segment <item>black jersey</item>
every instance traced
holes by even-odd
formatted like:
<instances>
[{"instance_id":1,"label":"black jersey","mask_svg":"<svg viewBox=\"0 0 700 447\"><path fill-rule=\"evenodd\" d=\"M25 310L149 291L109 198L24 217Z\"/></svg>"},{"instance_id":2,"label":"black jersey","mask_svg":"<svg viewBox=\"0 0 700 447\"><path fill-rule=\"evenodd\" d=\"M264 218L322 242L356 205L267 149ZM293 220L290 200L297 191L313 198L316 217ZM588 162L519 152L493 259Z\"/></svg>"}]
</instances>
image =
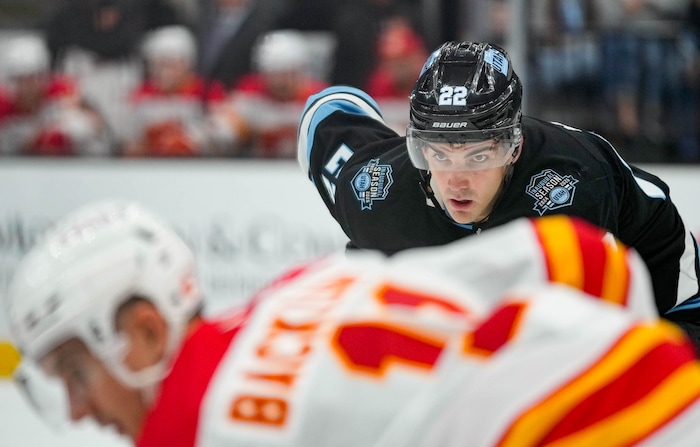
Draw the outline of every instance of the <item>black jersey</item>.
<instances>
[{"instance_id":1,"label":"black jersey","mask_svg":"<svg viewBox=\"0 0 700 447\"><path fill-rule=\"evenodd\" d=\"M525 117L522 122L523 132L522 154L514 166L512 176L487 220L469 225L460 224L449 218L443 209L428 198L421 184L422 176L409 160L404 137L398 135L384 124L377 104L362 91L347 87L332 87L310 98L301 119L299 131L299 162L317 189L330 212L356 247L377 250L390 254L412 247L441 245L492 228L521 217L535 217L553 214L565 214L580 217L607 230L638 251L650 269L659 312L672 319L696 321L700 316L698 244L686 228L670 198L668 186L656 176L628 164L620 157L612 145L599 135L562 125Z\"/></svg>"}]
</instances>

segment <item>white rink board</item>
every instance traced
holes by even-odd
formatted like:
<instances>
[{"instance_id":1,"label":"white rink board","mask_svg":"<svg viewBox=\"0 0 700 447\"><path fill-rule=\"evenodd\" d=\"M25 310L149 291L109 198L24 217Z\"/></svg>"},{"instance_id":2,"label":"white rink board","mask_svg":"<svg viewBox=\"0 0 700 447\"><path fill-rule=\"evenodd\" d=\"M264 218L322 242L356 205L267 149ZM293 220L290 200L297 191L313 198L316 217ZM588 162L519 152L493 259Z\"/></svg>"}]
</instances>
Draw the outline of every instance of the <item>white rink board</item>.
<instances>
[{"instance_id":1,"label":"white rink board","mask_svg":"<svg viewBox=\"0 0 700 447\"><path fill-rule=\"evenodd\" d=\"M312 186L293 161L159 161L43 160L1 160L0 165L0 290L4 290L5 284L19 257L42 229L66 212L86 202L106 198L122 198L138 200L173 223L188 240L198 254L205 289L211 312L242 302L257 288L293 264L329 252L342 250L346 239L328 213ZM0 380L0 445L26 447L93 447L123 447L130 444L110 433L101 433L91 423L59 433L52 432L31 412L12 382ZM673 199L693 232L700 236L700 209L697 198L700 191L700 167L641 166L661 177L670 185ZM0 309L0 339L7 335L5 316Z\"/></svg>"},{"instance_id":2,"label":"white rink board","mask_svg":"<svg viewBox=\"0 0 700 447\"><path fill-rule=\"evenodd\" d=\"M212 310L241 302L273 276L295 263L343 248L346 238L327 211L312 185L294 162L218 161L125 161L113 162L84 160L70 161L33 159L29 161L1 161L0 166L0 249L0 291L3 291L19 257L42 231L58 217L84 203L101 199L118 198L137 200L171 222L194 249L200 261L200 271Z\"/></svg>"},{"instance_id":3,"label":"white rink board","mask_svg":"<svg viewBox=\"0 0 700 447\"><path fill-rule=\"evenodd\" d=\"M639 165L639 167L659 177L669 185L671 198L676 205L689 228L698 239L700 239L700 165L679 166L663 165Z\"/></svg>"}]
</instances>

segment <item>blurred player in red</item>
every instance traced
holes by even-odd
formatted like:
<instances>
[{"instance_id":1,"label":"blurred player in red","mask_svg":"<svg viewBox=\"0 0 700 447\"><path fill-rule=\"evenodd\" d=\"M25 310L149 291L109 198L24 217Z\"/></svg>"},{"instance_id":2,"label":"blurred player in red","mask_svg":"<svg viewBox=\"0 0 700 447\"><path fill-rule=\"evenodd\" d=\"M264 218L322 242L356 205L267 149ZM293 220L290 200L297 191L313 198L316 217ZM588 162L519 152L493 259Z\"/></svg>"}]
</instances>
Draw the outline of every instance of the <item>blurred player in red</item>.
<instances>
[{"instance_id":1,"label":"blurred player in red","mask_svg":"<svg viewBox=\"0 0 700 447\"><path fill-rule=\"evenodd\" d=\"M4 298L14 339L25 356L20 376L31 395L41 401L36 381L23 374L33 364L65 386L72 420L88 416L127 435L139 446L157 447L242 445L251 446L476 446L604 445L693 446L700 435L700 367L692 345L679 328L657 317L649 276L640 257L595 227L565 216L517 220L473 238L462 239L446 246L409 250L387 258L377 252L357 251L323 258L291 271L258 293L247 306L217 318L204 318L194 256L181 239L163 221L134 203L109 202L89 205L62 220L22 261Z\"/></svg>"},{"instance_id":2,"label":"blurred player in red","mask_svg":"<svg viewBox=\"0 0 700 447\"><path fill-rule=\"evenodd\" d=\"M400 99L405 103L413 88L416 78L419 74L428 54L422 38L405 19L395 18L388 22L379 37L377 45L378 61L378 67L371 73L366 89L367 93L376 99L392 98Z\"/></svg>"},{"instance_id":3,"label":"blurred player in red","mask_svg":"<svg viewBox=\"0 0 700 447\"><path fill-rule=\"evenodd\" d=\"M398 133L404 134L406 127L409 123L409 109L407 101L428 54L422 38L406 19L397 17L387 22L378 39L377 46L377 66L370 74L365 91L374 98L380 106L385 122Z\"/></svg>"},{"instance_id":4,"label":"blurred player in red","mask_svg":"<svg viewBox=\"0 0 700 447\"><path fill-rule=\"evenodd\" d=\"M237 119L225 105L226 92L222 84L215 82L208 83L195 72L196 48L194 36L185 26L167 26L155 30L145 37L143 45L143 54L147 70L146 80L131 95L132 123L133 134L126 136L123 151L124 156L150 156L159 157L213 155L225 155L230 152L239 133L244 132Z\"/></svg>"},{"instance_id":5,"label":"blurred player in red","mask_svg":"<svg viewBox=\"0 0 700 447\"><path fill-rule=\"evenodd\" d=\"M231 100L233 107L247 122L250 130L250 140L246 143L250 149L249 154L241 154L265 158L293 158L296 153L296 134L299 116L309 95L320 91L328 85L313 75L311 68L313 61L308 43L301 32L293 30L278 30L269 32L260 39L253 53L255 71L246 75L235 85Z\"/></svg>"},{"instance_id":6,"label":"blurred player in red","mask_svg":"<svg viewBox=\"0 0 700 447\"><path fill-rule=\"evenodd\" d=\"M44 41L38 36L28 35L13 38L3 44L0 59L1 74L0 81L0 155L33 155L56 156L81 155L96 156L111 155L110 135L103 119L97 110L85 104L75 81L69 77L52 75L50 68L50 56Z\"/></svg>"}]
</instances>

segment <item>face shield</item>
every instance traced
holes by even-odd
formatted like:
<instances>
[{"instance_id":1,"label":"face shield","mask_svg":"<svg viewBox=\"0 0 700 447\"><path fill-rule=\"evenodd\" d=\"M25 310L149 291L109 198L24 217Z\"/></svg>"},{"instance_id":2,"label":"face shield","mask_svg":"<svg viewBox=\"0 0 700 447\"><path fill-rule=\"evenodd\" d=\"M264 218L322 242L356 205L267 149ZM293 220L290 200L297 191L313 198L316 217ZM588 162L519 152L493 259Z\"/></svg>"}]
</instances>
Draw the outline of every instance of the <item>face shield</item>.
<instances>
[{"instance_id":1,"label":"face shield","mask_svg":"<svg viewBox=\"0 0 700 447\"><path fill-rule=\"evenodd\" d=\"M427 171L478 171L501 167L509 163L514 157L521 142L521 128L518 124L497 129L452 131L438 130L419 130L409 124L406 135L409 157L416 168Z\"/></svg>"},{"instance_id":2,"label":"face shield","mask_svg":"<svg viewBox=\"0 0 700 447\"><path fill-rule=\"evenodd\" d=\"M79 338L72 338L56 347L38 359L24 356L13 374L16 383L27 401L39 416L54 430L61 431L68 429L71 424L71 407L83 408L90 405L91 400L96 392L96 383L101 380L106 370L100 366L101 360L89 351L88 347ZM120 336L121 341L115 350L120 352L109 356L124 357L128 347L126 340Z\"/></svg>"},{"instance_id":3,"label":"face shield","mask_svg":"<svg viewBox=\"0 0 700 447\"><path fill-rule=\"evenodd\" d=\"M20 395L51 429L60 429L65 427L69 421L64 388L60 380L47 376L36 362L25 356L21 356L18 350L9 342L0 341L0 379L12 379Z\"/></svg>"},{"instance_id":4,"label":"face shield","mask_svg":"<svg viewBox=\"0 0 700 447\"><path fill-rule=\"evenodd\" d=\"M40 364L25 357L15 370L13 376L14 380L26 401L39 417L52 429L58 431L66 430L70 426L69 404L67 392L63 384L59 378L47 375Z\"/></svg>"}]
</instances>

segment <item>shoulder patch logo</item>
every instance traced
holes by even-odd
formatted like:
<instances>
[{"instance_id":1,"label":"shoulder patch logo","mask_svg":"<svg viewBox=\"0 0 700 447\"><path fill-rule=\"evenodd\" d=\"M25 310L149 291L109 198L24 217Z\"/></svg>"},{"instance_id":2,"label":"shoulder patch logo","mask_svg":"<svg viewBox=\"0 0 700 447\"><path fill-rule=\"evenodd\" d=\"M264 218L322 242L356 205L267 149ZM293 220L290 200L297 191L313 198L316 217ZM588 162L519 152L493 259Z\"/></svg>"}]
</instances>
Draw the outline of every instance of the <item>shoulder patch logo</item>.
<instances>
[{"instance_id":1,"label":"shoulder patch logo","mask_svg":"<svg viewBox=\"0 0 700 447\"><path fill-rule=\"evenodd\" d=\"M553 210L569 206L573 203L574 194L576 189L575 185L579 181L570 175L563 176L550 169L546 169L540 173L531 177L530 182L526 189L526 193L535 199L535 204L533 208L541 216L547 211Z\"/></svg>"},{"instance_id":2,"label":"shoulder patch logo","mask_svg":"<svg viewBox=\"0 0 700 447\"><path fill-rule=\"evenodd\" d=\"M393 170L391 165L385 165L379 164L379 159L372 159L356 173L351 182L353 190L357 199L361 204L362 211L366 209L371 210L374 200L384 200L388 195L389 189L393 182L392 174Z\"/></svg>"}]
</instances>

